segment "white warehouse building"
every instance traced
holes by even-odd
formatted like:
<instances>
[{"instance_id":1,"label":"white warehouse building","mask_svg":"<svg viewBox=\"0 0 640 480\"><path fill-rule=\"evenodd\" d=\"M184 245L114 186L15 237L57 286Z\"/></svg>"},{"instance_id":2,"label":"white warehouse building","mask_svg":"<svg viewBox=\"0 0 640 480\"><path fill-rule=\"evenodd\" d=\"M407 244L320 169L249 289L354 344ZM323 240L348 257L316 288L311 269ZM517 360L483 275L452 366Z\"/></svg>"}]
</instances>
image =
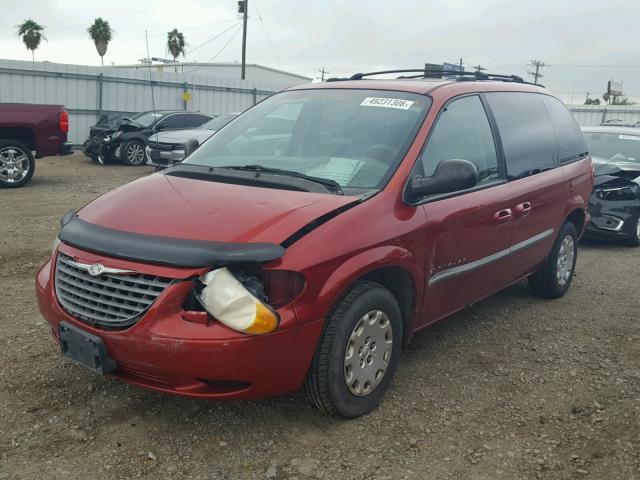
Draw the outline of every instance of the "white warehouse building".
<instances>
[{"instance_id":1,"label":"white warehouse building","mask_svg":"<svg viewBox=\"0 0 640 480\"><path fill-rule=\"evenodd\" d=\"M150 69L154 72L162 73L185 74L220 78L237 79L241 79L241 64L237 62L203 63L199 62L175 62L149 63L147 59L142 63L127 65L115 65L116 68L125 69L143 70L147 71ZM282 84L294 85L304 83L311 82L312 78L278 69L257 64L246 64L246 80L266 82L276 82Z\"/></svg>"}]
</instances>

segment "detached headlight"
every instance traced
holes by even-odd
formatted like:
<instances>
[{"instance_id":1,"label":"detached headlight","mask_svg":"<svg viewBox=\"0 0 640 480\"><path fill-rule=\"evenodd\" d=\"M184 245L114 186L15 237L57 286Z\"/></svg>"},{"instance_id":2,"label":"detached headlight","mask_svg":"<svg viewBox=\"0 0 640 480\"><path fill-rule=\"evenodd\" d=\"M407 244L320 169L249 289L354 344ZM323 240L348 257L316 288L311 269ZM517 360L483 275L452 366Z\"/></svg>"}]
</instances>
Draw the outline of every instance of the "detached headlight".
<instances>
[{"instance_id":1,"label":"detached headlight","mask_svg":"<svg viewBox=\"0 0 640 480\"><path fill-rule=\"evenodd\" d=\"M112 134L111 139L114 139L118 137L122 134L122 131L117 131Z\"/></svg>"},{"instance_id":2,"label":"detached headlight","mask_svg":"<svg viewBox=\"0 0 640 480\"><path fill-rule=\"evenodd\" d=\"M228 327L244 333L257 335L266 334L274 331L279 323L279 316L273 309L256 296L257 291L253 293L226 268L221 268L209 272L199 278L204 286L201 291L196 294L199 300L207 311L216 319ZM259 287L262 286L257 279L253 279L246 283L252 282Z\"/></svg>"}]
</instances>

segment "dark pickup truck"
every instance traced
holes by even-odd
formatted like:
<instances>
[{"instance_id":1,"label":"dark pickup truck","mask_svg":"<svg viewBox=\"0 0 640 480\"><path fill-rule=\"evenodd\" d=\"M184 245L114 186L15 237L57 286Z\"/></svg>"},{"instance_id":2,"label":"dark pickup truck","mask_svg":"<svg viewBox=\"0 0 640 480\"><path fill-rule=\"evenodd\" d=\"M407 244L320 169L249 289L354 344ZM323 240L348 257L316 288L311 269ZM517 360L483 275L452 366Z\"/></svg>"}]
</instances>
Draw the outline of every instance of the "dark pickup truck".
<instances>
[{"instance_id":1,"label":"dark pickup truck","mask_svg":"<svg viewBox=\"0 0 640 480\"><path fill-rule=\"evenodd\" d=\"M67 135L69 128L69 117L63 105L53 105L0 103L0 188L16 188L25 185L31 178L35 170L34 151L36 158L54 155L63 155L71 153L71 145L67 140Z\"/></svg>"}]
</instances>

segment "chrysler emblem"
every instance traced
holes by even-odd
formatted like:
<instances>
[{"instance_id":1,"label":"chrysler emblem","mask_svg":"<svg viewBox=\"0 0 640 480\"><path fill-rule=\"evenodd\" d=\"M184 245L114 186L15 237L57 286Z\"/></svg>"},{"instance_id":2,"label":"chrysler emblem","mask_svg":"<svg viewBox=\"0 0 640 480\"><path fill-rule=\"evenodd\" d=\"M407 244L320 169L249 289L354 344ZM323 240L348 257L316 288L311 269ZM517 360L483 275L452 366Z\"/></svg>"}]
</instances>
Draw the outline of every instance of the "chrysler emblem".
<instances>
[{"instance_id":1,"label":"chrysler emblem","mask_svg":"<svg viewBox=\"0 0 640 480\"><path fill-rule=\"evenodd\" d=\"M94 277L96 277L103 273L105 267L101 264L97 263L89 266L88 270L87 270L90 275Z\"/></svg>"}]
</instances>

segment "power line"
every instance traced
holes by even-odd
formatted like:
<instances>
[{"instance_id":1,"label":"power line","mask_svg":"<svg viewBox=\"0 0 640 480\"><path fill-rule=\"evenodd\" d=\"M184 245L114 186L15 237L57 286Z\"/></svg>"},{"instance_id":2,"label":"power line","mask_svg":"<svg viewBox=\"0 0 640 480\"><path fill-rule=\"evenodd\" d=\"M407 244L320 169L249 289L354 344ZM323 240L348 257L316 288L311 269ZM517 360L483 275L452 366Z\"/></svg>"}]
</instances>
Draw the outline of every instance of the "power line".
<instances>
[{"instance_id":1,"label":"power line","mask_svg":"<svg viewBox=\"0 0 640 480\"><path fill-rule=\"evenodd\" d=\"M184 29L180 31L186 32L190 32L198 29L220 25L226 23L233 22L237 22L237 17L232 19L228 19L223 21L205 24L200 25L193 27L189 27ZM167 32L157 33L147 35L149 36L127 37L123 38L119 36L117 40L137 40L147 38L152 38L160 36L166 36Z\"/></svg>"},{"instance_id":2,"label":"power line","mask_svg":"<svg viewBox=\"0 0 640 480\"><path fill-rule=\"evenodd\" d=\"M229 39L221 49L211 58L202 64L201 66L206 66L207 63L210 63L222 53L235 37L242 28L241 24L238 28ZM198 67L195 68L190 70L186 72L183 74L187 74L192 72L198 69Z\"/></svg>"},{"instance_id":3,"label":"power line","mask_svg":"<svg viewBox=\"0 0 640 480\"><path fill-rule=\"evenodd\" d=\"M272 41L271 37L268 32L264 23L263 19L259 10L258 5L256 0L254 0L254 3L260 22L261 23L273 53L279 68L282 68L281 64L274 45Z\"/></svg>"},{"instance_id":4,"label":"power line","mask_svg":"<svg viewBox=\"0 0 640 480\"><path fill-rule=\"evenodd\" d=\"M195 47L186 53L186 55L189 55L203 46L211 42L230 30L238 26L241 22L238 22L226 29L220 33L209 39L204 42L196 47Z\"/></svg>"}]
</instances>

